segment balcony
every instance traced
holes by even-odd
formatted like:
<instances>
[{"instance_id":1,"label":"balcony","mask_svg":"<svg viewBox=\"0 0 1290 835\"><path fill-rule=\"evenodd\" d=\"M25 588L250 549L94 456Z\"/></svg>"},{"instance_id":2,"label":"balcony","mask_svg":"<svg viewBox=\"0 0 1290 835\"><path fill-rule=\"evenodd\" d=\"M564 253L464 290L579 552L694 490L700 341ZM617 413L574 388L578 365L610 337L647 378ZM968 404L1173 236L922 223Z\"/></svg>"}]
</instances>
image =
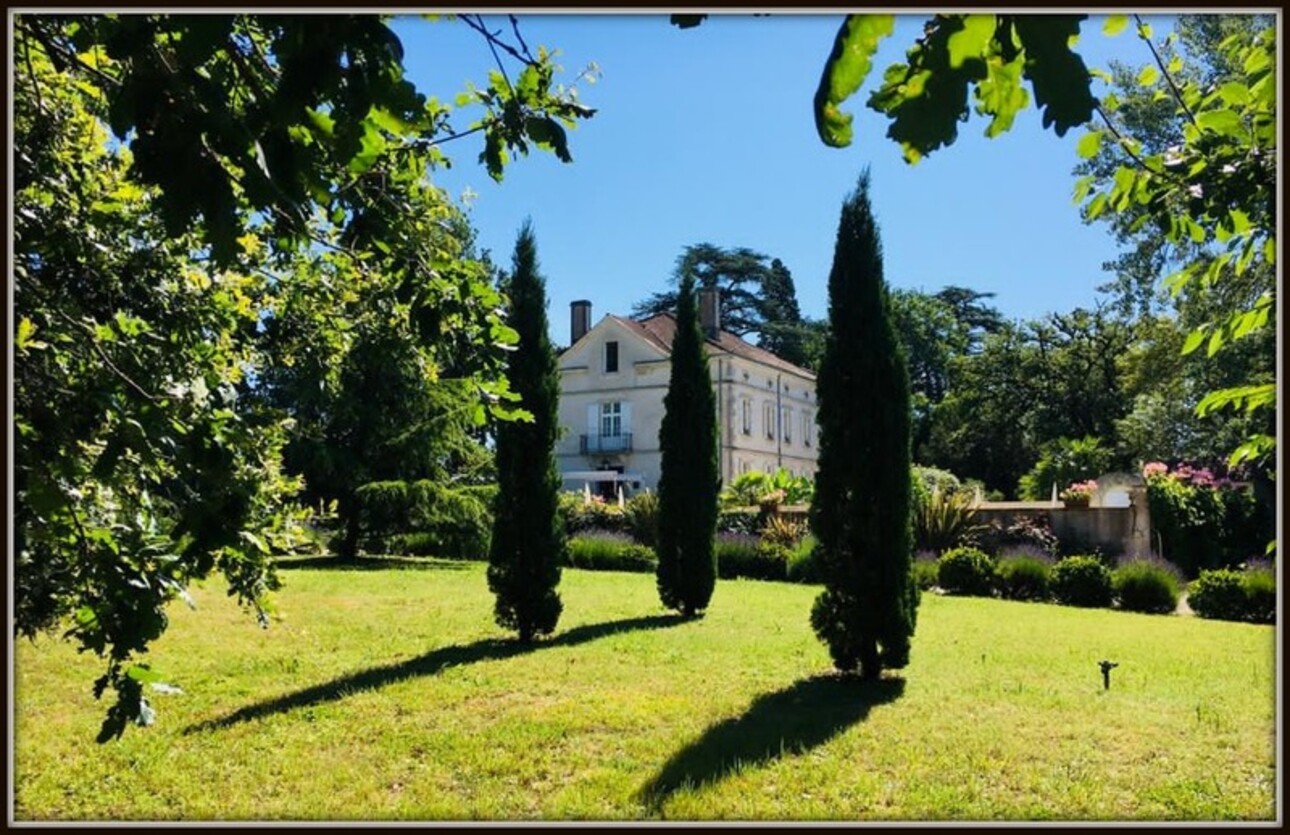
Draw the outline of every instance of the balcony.
<instances>
[{"instance_id":1,"label":"balcony","mask_svg":"<svg viewBox=\"0 0 1290 835\"><path fill-rule=\"evenodd\" d=\"M593 455L611 453L630 453L632 449L632 433L624 433L617 435L589 435L585 434L580 436L580 453L586 455Z\"/></svg>"}]
</instances>

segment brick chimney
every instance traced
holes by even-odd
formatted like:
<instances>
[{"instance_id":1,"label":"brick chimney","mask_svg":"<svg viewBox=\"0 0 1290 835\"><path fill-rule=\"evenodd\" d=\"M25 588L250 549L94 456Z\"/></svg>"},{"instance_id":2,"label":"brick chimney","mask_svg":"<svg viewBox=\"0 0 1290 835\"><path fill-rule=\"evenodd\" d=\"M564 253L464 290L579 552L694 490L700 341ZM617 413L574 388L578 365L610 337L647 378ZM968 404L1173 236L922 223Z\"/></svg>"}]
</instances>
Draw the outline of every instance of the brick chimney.
<instances>
[{"instance_id":1,"label":"brick chimney","mask_svg":"<svg viewBox=\"0 0 1290 835\"><path fill-rule=\"evenodd\" d=\"M720 291L716 288L699 290L699 302L700 324L705 337L712 339L716 338L720 329Z\"/></svg>"},{"instance_id":2,"label":"brick chimney","mask_svg":"<svg viewBox=\"0 0 1290 835\"><path fill-rule=\"evenodd\" d=\"M570 345L574 344L586 334L590 328L591 312L591 302L587 300L577 300L570 303L571 313L571 334Z\"/></svg>"}]
</instances>

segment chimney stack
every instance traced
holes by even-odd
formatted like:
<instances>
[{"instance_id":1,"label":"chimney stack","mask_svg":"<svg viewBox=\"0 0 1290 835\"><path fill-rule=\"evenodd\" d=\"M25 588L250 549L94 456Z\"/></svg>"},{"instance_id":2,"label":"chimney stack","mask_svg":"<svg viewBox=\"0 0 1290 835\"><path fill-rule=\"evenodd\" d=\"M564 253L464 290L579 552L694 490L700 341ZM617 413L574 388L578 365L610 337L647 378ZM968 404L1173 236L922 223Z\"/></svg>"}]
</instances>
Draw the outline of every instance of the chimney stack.
<instances>
[{"instance_id":1,"label":"chimney stack","mask_svg":"<svg viewBox=\"0 0 1290 835\"><path fill-rule=\"evenodd\" d=\"M706 288L699 291L699 302L700 324L705 337L716 340L720 327L720 290L716 288Z\"/></svg>"},{"instance_id":2,"label":"chimney stack","mask_svg":"<svg viewBox=\"0 0 1290 835\"><path fill-rule=\"evenodd\" d=\"M570 345L574 344L586 334L590 328L591 310L591 302L587 300L578 300L571 302L571 336Z\"/></svg>"}]
</instances>

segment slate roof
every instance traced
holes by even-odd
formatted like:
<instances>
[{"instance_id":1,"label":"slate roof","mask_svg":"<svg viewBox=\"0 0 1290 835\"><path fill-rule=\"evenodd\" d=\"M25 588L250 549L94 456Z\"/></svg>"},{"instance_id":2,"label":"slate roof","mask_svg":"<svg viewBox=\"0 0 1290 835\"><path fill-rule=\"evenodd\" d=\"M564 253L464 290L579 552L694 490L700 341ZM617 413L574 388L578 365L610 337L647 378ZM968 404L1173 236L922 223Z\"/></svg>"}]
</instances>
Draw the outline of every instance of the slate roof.
<instances>
[{"instance_id":1,"label":"slate roof","mask_svg":"<svg viewBox=\"0 0 1290 835\"><path fill-rule=\"evenodd\" d=\"M747 359L769 367L788 372L815 381L815 375L810 371L795 365L762 348L751 344L734 334L721 329L715 338L707 338L705 341L710 351L714 349ZM676 330L676 319L671 313L663 313L641 321L610 315L619 323L669 354Z\"/></svg>"}]
</instances>

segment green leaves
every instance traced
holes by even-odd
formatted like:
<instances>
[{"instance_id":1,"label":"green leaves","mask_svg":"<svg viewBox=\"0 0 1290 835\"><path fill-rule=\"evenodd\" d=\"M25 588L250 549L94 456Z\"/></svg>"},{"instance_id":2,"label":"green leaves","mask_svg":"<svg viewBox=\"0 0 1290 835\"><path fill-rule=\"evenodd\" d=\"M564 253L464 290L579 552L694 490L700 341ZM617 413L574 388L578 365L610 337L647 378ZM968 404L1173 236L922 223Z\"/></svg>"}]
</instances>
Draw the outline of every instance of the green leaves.
<instances>
[{"instance_id":1,"label":"green leaves","mask_svg":"<svg viewBox=\"0 0 1290 835\"><path fill-rule=\"evenodd\" d=\"M872 15L848 15L839 29L815 95L814 110L817 132L824 143L833 147L845 147L852 142L852 115L841 110L840 105L858 90L869 72L873 55L880 41L892 33L894 26L894 17L888 14Z\"/></svg>"},{"instance_id":2,"label":"green leaves","mask_svg":"<svg viewBox=\"0 0 1290 835\"><path fill-rule=\"evenodd\" d=\"M992 138L1011 128L1017 113L1029 105L1030 95L1022 86L1023 78L1029 81L1037 103L1043 110L1043 126L1052 127L1059 136L1090 119L1095 103L1090 91L1091 73L1069 46L1078 34L1083 15L967 15L936 15L925 28L923 37L907 51L907 63L888 66L879 88L869 97L868 106L892 119L886 135L900 144L906 161L913 163L932 151L955 142L959 121L966 121L968 88L974 91L976 112L991 117L984 134ZM840 30L815 99L816 127L824 143L839 147L851 142L851 117L837 106L858 89L867 73L878 38L891 32L885 20L868 22L869 30L860 27L869 18L853 15Z\"/></svg>"},{"instance_id":3,"label":"green leaves","mask_svg":"<svg viewBox=\"0 0 1290 835\"><path fill-rule=\"evenodd\" d=\"M196 229L218 264L228 267L245 256L240 241L251 215L267 217L276 246L292 249L305 245L303 231L316 207L332 214L349 197L348 182L373 170L389 148L435 147L450 130L442 108L432 108L403 75L403 48L385 21L375 15L295 16L228 15L180 16L153 14L122 16L26 16L21 25L26 41L69 70L67 83L102 92L112 130L130 146L136 180L160 191L156 201L170 237ZM576 93L551 86L555 68L549 54L540 49L537 57L523 56L516 110L503 113L511 94L499 72L482 127L487 136L483 160L494 177L501 177L505 148L524 153L524 116L548 117L567 127L595 112L576 102ZM536 140L567 162L571 158L562 133L543 122L544 140ZM82 55L110 57L92 67ZM481 35L497 43L498 36L481 28Z\"/></svg>"},{"instance_id":4,"label":"green leaves","mask_svg":"<svg viewBox=\"0 0 1290 835\"><path fill-rule=\"evenodd\" d=\"M1232 408L1248 412L1263 408L1275 407L1276 398L1276 383L1267 384L1231 387L1212 392L1204 397L1197 406L1197 414L1202 417L1221 409Z\"/></svg>"},{"instance_id":5,"label":"green leaves","mask_svg":"<svg viewBox=\"0 0 1290 835\"><path fill-rule=\"evenodd\" d=\"M1088 69L1081 58L1071 50L1070 43L1079 35L1079 25L1086 15L1020 15L1015 18L1014 26L1026 56L1024 76L1031 82L1037 105L1043 109L1043 127L1052 126L1059 137L1071 128L1084 124L1091 118L1095 102L1090 92Z\"/></svg>"},{"instance_id":6,"label":"green leaves","mask_svg":"<svg viewBox=\"0 0 1290 835\"><path fill-rule=\"evenodd\" d=\"M1079 141L1077 145L1077 155L1084 159L1091 159L1097 155L1102 145L1103 135L1101 131L1093 130L1086 133Z\"/></svg>"},{"instance_id":7,"label":"green leaves","mask_svg":"<svg viewBox=\"0 0 1290 835\"><path fill-rule=\"evenodd\" d=\"M1122 33L1128 25L1129 19L1127 15L1121 14L1108 15L1106 22L1103 24L1103 33L1109 37L1114 37Z\"/></svg>"},{"instance_id":8,"label":"green leaves","mask_svg":"<svg viewBox=\"0 0 1290 835\"><path fill-rule=\"evenodd\" d=\"M969 14L963 18L963 28L953 33L947 42L950 69L958 69L969 59L984 60L990 56L989 46L995 32L996 22L993 15Z\"/></svg>"}]
</instances>

